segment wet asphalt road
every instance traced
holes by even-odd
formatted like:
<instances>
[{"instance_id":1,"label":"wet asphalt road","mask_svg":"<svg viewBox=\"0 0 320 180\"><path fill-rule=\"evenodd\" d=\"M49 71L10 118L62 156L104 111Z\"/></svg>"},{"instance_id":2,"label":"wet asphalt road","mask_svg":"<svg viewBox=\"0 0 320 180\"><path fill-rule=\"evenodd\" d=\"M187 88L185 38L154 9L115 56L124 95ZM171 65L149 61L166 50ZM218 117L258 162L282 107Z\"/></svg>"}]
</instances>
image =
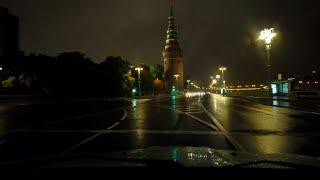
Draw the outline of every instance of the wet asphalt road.
<instances>
[{"instance_id":1,"label":"wet asphalt road","mask_svg":"<svg viewBox=\"0 0 320 180\"><path fill-rule=\"evenodd\" d=\"M235 150L258 153L287 153L319 156L320 145L317 141L320 137L320 114L284 108L263 105L250 102L246 100L215 95L208 95L202 98L198 97L186 98L182 96L163 96L151 99L132 100L131 106L113 109L86 103L81 104L72 102L64 103L37 103L23 102L1 103L0 108L0 133L1 137L0 146L0 161L16 159L27 157L72 153L105 153L113 151L128 150L156 146L199 146L230 150Z\"/></svg>"}]
</instances>

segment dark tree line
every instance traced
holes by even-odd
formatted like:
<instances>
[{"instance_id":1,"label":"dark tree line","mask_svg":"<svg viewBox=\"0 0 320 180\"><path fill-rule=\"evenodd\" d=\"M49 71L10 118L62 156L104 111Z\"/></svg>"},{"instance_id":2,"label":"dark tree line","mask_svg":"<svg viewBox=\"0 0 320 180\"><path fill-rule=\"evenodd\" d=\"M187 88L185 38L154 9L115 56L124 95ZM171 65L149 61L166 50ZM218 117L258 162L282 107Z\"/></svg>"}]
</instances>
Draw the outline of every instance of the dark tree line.
<instances>
[{"instance_id":1,"label":"dark tree line","mask_svg":"<svg viewBox=\"0 0 320 180\"><path fill-rule=\"evenodd\" d=\"M56 57L41 55L36 55L32 54L24 56L0 59L0 64L2 71L0 72L1 90L5 90L8 93L17 93L36 92L47 96L86 97L121 97L131 95L132 89L137 85L137 73L129 62L119 57L110 56L100 63L95 63L80 52L69 52L67 53L62 53ZM153 80L162 78L163 70L162 65L157 65L149 67L147 65L143 65L144 70L142 76L143 91L154 91Z\"/></svg>"}]
</instances>

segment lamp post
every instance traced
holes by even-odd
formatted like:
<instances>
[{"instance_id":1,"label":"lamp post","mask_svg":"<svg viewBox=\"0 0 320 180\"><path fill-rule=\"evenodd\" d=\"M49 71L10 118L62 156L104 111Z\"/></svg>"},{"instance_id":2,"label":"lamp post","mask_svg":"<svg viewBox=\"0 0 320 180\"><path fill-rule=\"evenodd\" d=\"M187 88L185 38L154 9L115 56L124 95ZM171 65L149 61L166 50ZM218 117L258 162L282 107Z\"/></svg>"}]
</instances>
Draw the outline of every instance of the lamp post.
<instances>
[{"instance_id":1,"label":"lamp post","mask_svg":"<svg viewBox=\"0 0 320 180\"><path fill-rule=\"evenodd\" d=\"M216 86L214 88L217 95L217 90L216 85L218 81L216 80L218 79L213 79L212 81L212 85Z\"/></svg>"},{"instance_id":2,"label":"lamp post","mask_svg":"<svg viewBox=\"0 0 320 180\"><path fill-rule=\"evenodd\" d=\"M272 41L273 39L276 35L276 33L274 33L274 28L270 28L272 29L264 29L264 30L260 32L259 40L263 40L266 46L267 58L267 71L269 88L269 95L272 95L271 81L271 56L270 52L272 48Z\"/></svg>"},{"instance_id":3,"label":"lamp post","mask_svg":"<svg viewBox=\"0 0 320 180\"><path fill-rule=\"evenodd\" d=\"M190 84L191 80L187 80L188 87L188 91L190 91Z\"/></svg>"},{"instance_id":4,"label":"lamp post","mask_svg":"<svg viewBox=\"0 0 320 180\"><path fill-rule=\"evenodd\" d=\"M173 76L176 78L176 85L177 89L179 89L178 86L179 84L178 79L180 75L177 74Z\"/></svg>"},{"instance_id":5,"label":"lamp post","mask_svg":"<svg viewBox=\"0 0 320 180\"><path fill-rule=\"evenodd\" d=\"M222 94L225 94L225 88L226 82L224 78L224 71L228 70L227 69L226 67L221 67L218 69L222 72L222 76L220 77L222 77L223 85L223 90Z\"/></svg>"},{"instance_id":6,"label":"lamp post","mask_svg":"<svg viewBox=\"0 0 320 180\"><path fill-rule=\"evenodd\" d=\"M138 86L139 96L141 96L141 71L143 71L143 68L139 67L135 68L135 69L138 73Z\"/></svg>"}]
</instances>

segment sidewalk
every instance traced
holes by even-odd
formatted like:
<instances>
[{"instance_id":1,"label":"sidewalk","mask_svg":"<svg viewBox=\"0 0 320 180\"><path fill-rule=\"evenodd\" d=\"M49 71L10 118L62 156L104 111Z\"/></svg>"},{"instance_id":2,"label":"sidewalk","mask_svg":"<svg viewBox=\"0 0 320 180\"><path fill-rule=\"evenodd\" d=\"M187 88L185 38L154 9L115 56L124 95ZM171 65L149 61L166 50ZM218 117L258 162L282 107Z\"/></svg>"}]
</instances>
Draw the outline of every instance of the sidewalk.
<instances>
[{"instance_id":1,"label":"sidewalk","mask_svg":"<svg viewBox=\"0 0 320 180\"><path fill-rule=\"evenodd\" d=\"M244 96L242 97L238 96L238 98L240 98L244 99L257 103L265 105L294 109L302 111L305 111L317 114L320 114L320 102L315 100L294 99L293 99L286 97L272 97L274 98L268 97L260 97L248 96Z\"/></svg>"}]
</instances>

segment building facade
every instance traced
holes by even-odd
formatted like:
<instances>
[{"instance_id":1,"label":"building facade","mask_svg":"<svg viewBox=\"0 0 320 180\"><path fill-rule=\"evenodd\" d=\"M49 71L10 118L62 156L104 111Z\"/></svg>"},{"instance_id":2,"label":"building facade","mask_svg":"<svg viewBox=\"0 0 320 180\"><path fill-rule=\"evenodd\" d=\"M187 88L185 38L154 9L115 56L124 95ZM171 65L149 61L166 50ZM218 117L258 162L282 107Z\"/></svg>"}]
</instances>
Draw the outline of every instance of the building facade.
<instances>
[{"instance_id":1,"label":"building facade","mask_svg":"<svg viewBox=\"0 0 320 180\"><path fill-rule=\"evenodd\" d=\"M167 33L165 48L163 52L164 66L164 72L165 88L167 91L171 91L173 89L183 90L184 88L184 78L183 57L183 51L180 46L178 39L178 33L177 28L175 22L175 18L173 10L173 4L171 4L170 10L169 23Z\"/></svg>"},{"instance_id":2,"label":"building facade","mask_svg":"<svg viewBox=\"0 0 320 180\"><path fill-rule=\"evenodd\" d=\"M0 7L0 57L7 56L14 56L18 54L19 52L19 18L11 14L10 13L7 8Z\"/></svg>"}]
</instances>

